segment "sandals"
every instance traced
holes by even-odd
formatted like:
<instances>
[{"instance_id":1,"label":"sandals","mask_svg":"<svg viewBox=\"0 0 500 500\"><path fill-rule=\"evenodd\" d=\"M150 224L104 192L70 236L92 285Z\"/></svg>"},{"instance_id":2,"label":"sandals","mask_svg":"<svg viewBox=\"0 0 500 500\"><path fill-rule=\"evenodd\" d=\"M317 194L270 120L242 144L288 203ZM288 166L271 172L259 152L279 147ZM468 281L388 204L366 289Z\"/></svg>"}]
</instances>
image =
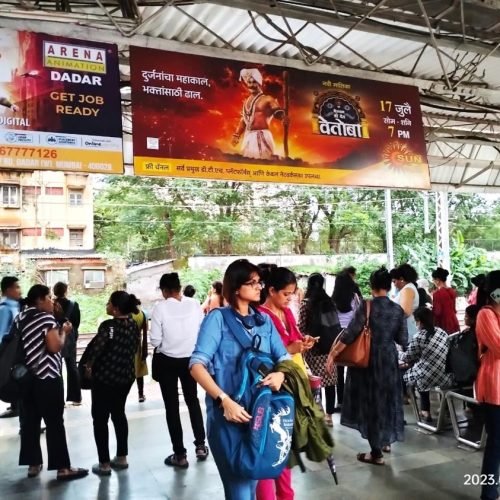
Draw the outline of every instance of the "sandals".
<instances>
[{"instance_id":1,"label":"sandals","mask_svg":"<svg viewBox=\"0 0 500 500\"><path fill-rule=\"evenodd\" d=\"M87 476L89 471L87 470L89 469L79 468L71 468L66 472L58 472L56 478L59 481L68 481L82 478Z\"/></svg>"},{"instance_id":2,"label":"sandals","mask_svg":"<svg viewBox=\"0 0 500 500\"><path fill-rule=\"evenodd\" d=\"M391 453L391 446L389 445L387 445L382 447L382 451L385 453Z\"/></svg>"},{"instance_id":3,"label":"sandals","mask_svg":"<svg viewBox=\"0 0 500 500\"><path fill-rule=\"evenodd\" d=\"M324 418L324 421L327 427L333 428L334 424L333 425L332 415L328 414L326 414Z\"/></svg>"},{"instance_id":4,"label":"sandals","mask_svg":"<svg viewBox=\"0 0 500 500\"><path fill-rule=\"evenodd\" d=\"M145 402L146 400L146 399L145 395L139 395L138 402L141 403Z\"/></svg>"},{"instance_id":5,"label":"sandals","mask_svg":"<svg viewBox=\"0 0 500 500\"><path fill-rule=\"evenodd\" d=\"M97 475L100 476L110 476L111 474L111 468L105 468L99 463L98 463L92 466L92 472Z\"/></svg>"},{"instance_id":6,"label":"sandals","mask_svg":"<svg viewBox=\"0 0 500 500\"><path fill-rule=\"evenodd\" d=\"M370 453L358 453L357 456L357 460L363 463L367 463L368 464L381 466L385 465L385 462L382 457L378 458L373 458Z\"/></svg>"},{"instance_id":7,"label":"sandals","mask_svg":"<svg viewBox=\"0 0 500 500\"><path fill-rule=\"evenodd\" d=\"M169 456L164 460L164 464L168 466L171 466L183 469L187 469L189 466L189 464L187 460L186 455L179 455L173 454Z\"/></svg>"},{"instance_id":8,"label":"sandals","mask_svg":"<svg viewBox=\"0 0 500 500\"><path fill-rule=\"evenodd\" d=\"M421 419L428 423L432 423L433 421L431 413L426 411L420 411L420 415Z\"/></svg>"},{"instance_id":9,"label":"sandals","mask_svg":"<svg viewBox=\"0 0 500 500\"><path fill-rule=\"evenodd\" d=\"M202 461L206 460L209 454L209 450L207 446L205 445L197 445L195 449L196 457L198 461Z\"/></svg>"},{"instance_id":10,"label":"sandals","mask_svg":"<svg viewBox=\"0 0 500 500\"><path fill-rule=\"evenodd\" d=\"M111 469L112 468L116 470L123 470L128 469L129 465L127 462L123 462L119 461L118 457L114 457L110 462Z\"/></svg>"},{"instance_id":11,"label":"sandals","mask_svg":"<svg viewBox=\"0 0 500 500\"><path fill-rule=\"evenodd\" d=\"M34 478L38 476L42 470L43 466L42 464L38 465L33 465L28 467L28 471L27 476L29 478Z\"/></svg>"}]
</instances>

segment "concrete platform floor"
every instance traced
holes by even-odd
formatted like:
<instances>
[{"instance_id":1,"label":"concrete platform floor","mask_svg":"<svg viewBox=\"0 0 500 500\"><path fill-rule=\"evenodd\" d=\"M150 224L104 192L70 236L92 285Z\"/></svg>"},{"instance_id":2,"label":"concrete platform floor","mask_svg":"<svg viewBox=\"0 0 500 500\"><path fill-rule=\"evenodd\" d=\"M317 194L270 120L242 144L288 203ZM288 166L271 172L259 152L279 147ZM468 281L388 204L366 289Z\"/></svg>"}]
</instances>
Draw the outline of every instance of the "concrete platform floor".
<instances>
[{"instance_id":1,"label":"concrete platform floor","mask_svg":"<svg viewBox=\"0 0 500 500\"><path fill-rule=\"evenodd\" d=\"M138 404L136 386L132 388L127 404L129 424L129 470L112 473L111 477L101 478L91 474L86 478L65 484L55 481L55 472L43 471L38 479L26 479L26 468L17 466L19 448L18 419L0 419L0 500L95 500L171 500L223 500L223 489L212 457L205 462L195 463L193 437L186 408L181 406L190 468L180 471L165 467L163 460L171 451L159 386L154 382L146 382L147 402ZM340 484L335 485L326 464L308 464L308 472L303 474L296 468L293 472L293 482L297 500L307 499L322 500L332 499L359 500L461 500L479 498L479 487L464 485L465 474L479 474L483 453L459 449L451 431L439 436L422 434L416 430L409 406L405 408L408 423L405 442L394 445L392 453L386 456L386 466L378 467L357 462L355 453L369 450L367 443L355 432L339 425L339 415L334 416L335 425L333 432L336 443L334 452ZM91 421L89 391L84 391L84 405L68 408L65 414L66 428L72 465L90 468L97 461ZM114 434L110 427L110 451L114 454ZM42 448L46 454L45 437L42 435ZM7 406L1 404L0 412Z\"/></svg>"}]
</instances>

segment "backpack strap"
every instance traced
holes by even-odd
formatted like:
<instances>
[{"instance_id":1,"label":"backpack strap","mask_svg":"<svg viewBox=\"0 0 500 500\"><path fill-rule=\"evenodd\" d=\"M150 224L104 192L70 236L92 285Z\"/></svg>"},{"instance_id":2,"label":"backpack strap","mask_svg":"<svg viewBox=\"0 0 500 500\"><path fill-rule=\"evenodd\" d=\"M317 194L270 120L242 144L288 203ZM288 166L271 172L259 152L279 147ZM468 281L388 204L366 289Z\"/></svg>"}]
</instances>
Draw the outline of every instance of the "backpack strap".
<instances>
[{"instance_id":1,"label":"backpack strap","mask_svg":"<svg viewBox=\"0 0 500 500\"><path fill-rule=\"evenodd\" d=\"M221 313L229 329L243 349L249 349L255 347L252 342L248 337L245 332L243 325L238 322L235 315L230 307L224 307L218 309ZM260 345L260 337L258 342Z\"/></svg>"}]
</instances>

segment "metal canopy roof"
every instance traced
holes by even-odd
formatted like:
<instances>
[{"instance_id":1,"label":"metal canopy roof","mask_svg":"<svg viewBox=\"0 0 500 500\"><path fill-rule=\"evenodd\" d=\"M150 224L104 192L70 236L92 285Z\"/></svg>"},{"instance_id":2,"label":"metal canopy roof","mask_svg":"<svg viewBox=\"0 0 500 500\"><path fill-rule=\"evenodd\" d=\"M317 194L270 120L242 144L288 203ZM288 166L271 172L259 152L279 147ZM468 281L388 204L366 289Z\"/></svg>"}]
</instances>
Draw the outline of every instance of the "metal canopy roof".
<instances>
[{"instance_id":1,"label":"metal canopy roof","mask_svg":"<svg viewBox=\"0 0 500 500\"><path fill-rule=\"evenodd\" d=\"M133 44L238 59L251 58L258 61L366 78L416 85L420 91L433 189L487 192L500 192L500 0L381 0L372 2L347 0L221 0L211 1L109 0L0 0L0 26L113 42L119 44L124 98L128 98L128 45ZM124 105L124 129L130 131L129 105ZM126 148L126 161L131 162L130 148Z\"/></svg>"}]
</instances>

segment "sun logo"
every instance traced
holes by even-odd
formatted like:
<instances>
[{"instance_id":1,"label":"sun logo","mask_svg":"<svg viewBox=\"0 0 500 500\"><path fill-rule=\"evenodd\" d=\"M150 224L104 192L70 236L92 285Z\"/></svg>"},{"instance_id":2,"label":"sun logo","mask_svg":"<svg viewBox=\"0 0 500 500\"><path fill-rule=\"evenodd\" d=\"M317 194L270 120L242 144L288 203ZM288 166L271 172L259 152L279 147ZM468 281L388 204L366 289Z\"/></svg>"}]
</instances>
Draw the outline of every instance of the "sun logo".
<instances>
[{"instance_id":1,"label":"sun logo","mask_svg":"<svg viewBox=\"0 0 500 500\"><path fill-rule=\"evenodd\" d=\"M384 149L382 153L383 160L385 164L395 169L400 169L412 165L421 164L423 161L422 155L416 154L411 151L406 144L405 144L396 141L388 144Z\"/></svg>"}]
</instances>

